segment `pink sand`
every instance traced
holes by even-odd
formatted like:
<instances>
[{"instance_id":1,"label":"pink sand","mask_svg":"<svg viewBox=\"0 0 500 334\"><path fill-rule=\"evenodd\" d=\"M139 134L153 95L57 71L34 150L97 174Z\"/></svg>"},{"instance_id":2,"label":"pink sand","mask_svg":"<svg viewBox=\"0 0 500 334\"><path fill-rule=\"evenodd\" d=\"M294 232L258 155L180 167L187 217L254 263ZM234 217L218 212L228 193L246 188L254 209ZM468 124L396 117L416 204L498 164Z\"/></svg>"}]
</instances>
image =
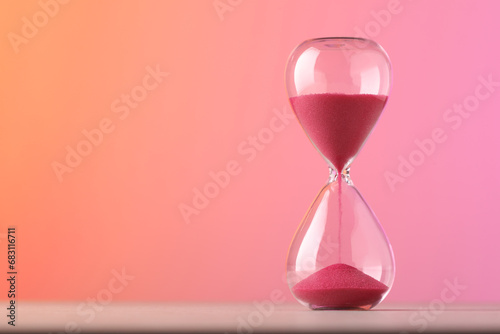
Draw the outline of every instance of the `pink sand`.
<instances>
[{"instance_id":1,"label":"pink sand","mask_svg":"<svg viewBox=\"0 0 500 334\"><path fill-rule=\"evenodd\" d=\"M324 268L309 276L298 283L291 290L297 298L309 304L315 308L347 309L352 308L367 308L380 301L384 293L388 290L387 286L368 275L353 267L345 264L339 263Z\"/></svg>"},{"instance_id":2,"label":"pink sand","mask_svg":"<svg viewBox=\"0 0 500 334\"><path fill-rule=\"evenodd\" d=\"M326 93L324 94L316 94L304 95L290 98L291 104L300 122L311 139L321 152L335 167L340 173L350 161L357 153L377 121L386 103L387 96L381 95L355 94L351 95Z\"/></svg>"}]
</instances>

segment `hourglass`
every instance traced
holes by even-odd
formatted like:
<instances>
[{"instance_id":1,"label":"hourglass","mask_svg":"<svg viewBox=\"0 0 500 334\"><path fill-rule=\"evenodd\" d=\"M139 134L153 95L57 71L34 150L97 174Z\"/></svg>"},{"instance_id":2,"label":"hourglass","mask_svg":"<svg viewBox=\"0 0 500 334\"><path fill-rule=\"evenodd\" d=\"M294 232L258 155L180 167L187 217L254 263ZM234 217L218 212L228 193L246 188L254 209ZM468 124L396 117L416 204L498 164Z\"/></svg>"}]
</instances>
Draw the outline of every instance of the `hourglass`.
<instances>
[{"instance_id":1,"label":"hourglass","mask_svg":"<svg viewBox=\"0 0 500 334\"><path fill-rule=\"evenodd\" d=\"M287 262L287 280L293 295L298 301L312 309L371 309L383 300L392 286L395 270L392 248L377 218L351 181L349 172L350 166L377 122L386 104L391 86L391 63L385 51L376 42L358 38L321 38L304 41L291 53L286 69L286 85L291 105L298 120L312 143L328 164L329 176L327 184L322 188L303 219L290 246Z\"/></svg>"}]
</instances>

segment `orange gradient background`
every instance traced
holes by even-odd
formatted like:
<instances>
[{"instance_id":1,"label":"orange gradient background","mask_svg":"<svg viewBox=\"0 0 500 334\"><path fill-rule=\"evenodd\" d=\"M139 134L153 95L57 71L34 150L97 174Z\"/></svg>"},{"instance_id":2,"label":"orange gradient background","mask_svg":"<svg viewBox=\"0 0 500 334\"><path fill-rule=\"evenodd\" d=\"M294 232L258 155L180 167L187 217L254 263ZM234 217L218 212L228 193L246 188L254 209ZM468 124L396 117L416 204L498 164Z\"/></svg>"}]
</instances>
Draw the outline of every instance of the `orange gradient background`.
<instances>
[{"instance_id":1,"label":"orange gradient background","mask_svg":"<svg viewBox=\"0 0 500 334\"><path fill-rule=\"evenodd\" d=\"M355 184L376 213L393 245L397 265L396 280L387 301L424 301L439 298L446 279L467 286L458 300L476 302L499 301L500 170L499 144L500 86L459 124L445 121L445 111L474 93L480 75L500 82L500 49L498 42L500 1L237 1L221 0L228 8L218 14L213 0L185 1L70 1L52 8L52 16L44 23L41 6L56 0L26 1L0 1L0 233L2 270L7 271L5 238L8 225L17 227L19 300L86 300L108 285L114 269L135 277L113 300L166 301L247 301L268 299L274 289L282 290L288 300L293 300L283 279L287 248L304 213L328 177L326 166L295 120L284 121L282 129L260 148L251 150L251 138L269 126L277 112L290 111L284 85L284 69L291 50L305 39L328 36L358 36L363 32L383 46L392 60L394 75L393 89L383 116L350 170ZM391 187L386 179L387 172L397 173L400 155L406 159L418 148L414 142L430 137L434 128L442 128L447 138L407 178ZM97 129L104 119L113 129L60 181L53 168L54 161L64 165L68 147L74 149L86 138L81 131ZM212 181L210 173L224 170L229 163L237 165L235 175L205 206L185 219L178 208L192 204L195 193ZM111 106L125 94L138 93L149 68L168 73L126 116ZM41 26L16 48L11 41L13 34L23 36L24 18ZM398 12L385 21L377 21L378 12L394 7Z\"/></svg>"}]
</instances>

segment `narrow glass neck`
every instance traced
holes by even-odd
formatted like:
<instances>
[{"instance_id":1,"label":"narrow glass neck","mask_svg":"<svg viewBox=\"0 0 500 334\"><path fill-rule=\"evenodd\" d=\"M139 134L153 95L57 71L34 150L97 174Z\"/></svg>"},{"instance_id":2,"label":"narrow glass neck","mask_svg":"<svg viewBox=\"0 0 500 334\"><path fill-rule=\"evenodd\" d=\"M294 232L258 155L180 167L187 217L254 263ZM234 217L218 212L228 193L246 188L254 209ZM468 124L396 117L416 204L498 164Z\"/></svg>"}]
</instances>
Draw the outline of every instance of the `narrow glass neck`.
<instances>
[{"instance_id":1,"label":"narrow glass neck","mask_svg":"<svg viewBox=\"0 0 500 334\"><path fill-rule=\"evenodd\" d=\"M353 184L351 179L350 176L350 167L349 167L345 169L340 173L341 177L347 184L351 185ZM336 182L338 180L339 174L336 169L329 167L329 176L328 183Z\"/></svg>"}]
</instances>

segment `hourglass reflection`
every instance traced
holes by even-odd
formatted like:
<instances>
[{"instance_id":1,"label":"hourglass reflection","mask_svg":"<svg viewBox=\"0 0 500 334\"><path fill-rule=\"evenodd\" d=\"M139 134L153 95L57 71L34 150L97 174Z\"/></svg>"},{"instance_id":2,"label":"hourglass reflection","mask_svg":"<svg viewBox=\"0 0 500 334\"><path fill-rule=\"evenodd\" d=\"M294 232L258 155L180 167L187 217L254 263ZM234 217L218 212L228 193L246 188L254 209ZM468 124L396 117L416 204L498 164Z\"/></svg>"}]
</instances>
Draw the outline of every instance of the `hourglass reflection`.
<instances>
[{"instance_id":1,"label":"hourglass reflection","mask_svg":"<svg viewBox=\"0 0 500 334\"><path fill-rule=\"evenodd\" d=\"M298 301L312 309L370 309L382 301L392 287L395 271L394 259L391 246L377 218L351 181L349 168L377 122L386 104L391 86L391 63L385 51L373 41L355 38L321 38L304 41L291 53L286 70L286 85L291 105L298 120L312 143L328 165L330 174L326 185L322 188L303 219L290 246L287 262L287 281L294 296Z\"/></svg>"}]
</instances>

